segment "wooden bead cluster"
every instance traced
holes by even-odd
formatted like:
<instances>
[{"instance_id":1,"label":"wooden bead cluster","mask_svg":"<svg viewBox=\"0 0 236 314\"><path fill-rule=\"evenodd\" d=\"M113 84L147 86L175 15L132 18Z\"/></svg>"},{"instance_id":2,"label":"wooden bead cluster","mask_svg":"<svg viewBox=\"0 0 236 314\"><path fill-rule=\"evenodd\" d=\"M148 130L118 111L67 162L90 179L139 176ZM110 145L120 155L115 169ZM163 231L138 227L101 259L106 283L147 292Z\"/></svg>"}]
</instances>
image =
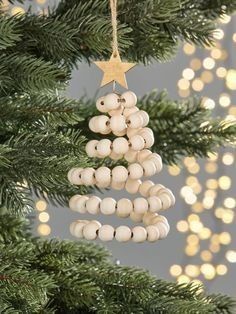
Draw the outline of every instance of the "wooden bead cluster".
<instances>
[{"instance_id":1,"label":"wooden bead cluster","mask_svg":"<svg viewBox=\"0 0 236 314\"><path fill-rule=\"evenodd\" d=\"M102 199L96 196L75 195L69 200L69 205L72 210L83 214L88 213L94 215L100 213L106 215L116 214L118 217L125 218L129 217L133 222L143 222L146 227L138 226L131 229L126 226L121 226L115 229L111 226L107 225L102 225L96 220L89 221L85 220L79 220L72 223L70 229L72 235L90 240L98 238L104 241L108 241L114 239L121 242L125 242L132 239L135 242L142 242L146 240L152 242L165 238L169 231L169 225L167 220L164 216L158 215L159 211L167 209L174 205L175 201L175 197L169 189L160 184L154 184L151 180L141 181L142 176L149 177L159 173L162 169L162 161L160 156L156 153L152 153L149 149L154 143L154 136L152 130L147 127L149 120L148 114L144 111L136 108L137 98L133 92L128 91L120 95L112 93L98 99L96 103L97 108L103 115L93 117L89 123L89 128L96 133L107 134L112 133L118 137L112 141L110 139L94 140L90 140L86 146L86 152L89 157L103 158L108 157L114 160L118 160L124 158L129 164L127 169L123 166L116 166L111 169L107 167L103 166L96 169L90 167L86 168L72 168L68 173L68 179L71 184L88 186L95 185L100 188L105 188L110 187L116 190L124 189L131 194L139 193L143 197L137 197L132 201L126 198L123 198L117 201L109 197Z\"/></svg>"}]
</instances>

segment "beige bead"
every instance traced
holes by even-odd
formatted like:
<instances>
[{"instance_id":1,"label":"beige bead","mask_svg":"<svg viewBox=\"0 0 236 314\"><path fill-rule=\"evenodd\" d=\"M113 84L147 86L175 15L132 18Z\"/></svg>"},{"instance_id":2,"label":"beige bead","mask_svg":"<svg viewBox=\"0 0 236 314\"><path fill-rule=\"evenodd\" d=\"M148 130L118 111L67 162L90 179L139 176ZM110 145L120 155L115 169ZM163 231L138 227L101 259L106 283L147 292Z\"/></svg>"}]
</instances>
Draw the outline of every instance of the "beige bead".
<instances>
[{"instance_id":1,"label":"beige bead","mask_svg":"<svg viewBox=\"0 0 236 314\"><path fill-rule=\"evenodd\" d=\"M168 227L167 225L162 222L160 222L155 225L158 228L159 232L159 238L162 239L166 238L169 232Z\"/></svg>"},{"instance_id":2,"label":"beige bead","mask_svg":"<svg viewBox=\"0 0 236 314\"><path fill-rule=\"evenodd\" d=\"M89 121L89 129L93 132L98 133L99 131L96 123L98 116L96 116L92 117Z\"/></svg>"},{"instance_id":3,"label":"beige bead","mask_svg":"<svg viewBox=\"0 0 236 314\"><path fill-rule=\"evenodd\" d=\"M138 111L139 111L138 107L134 106L135 107L125 108L124 107L123 114L126 118L130 116L132 114Z\"/></svg>"},{"instance_id":4,"label":"beige bead","mask_svg":"<svg viewBox=\"0 0 236 314\"><path fill-rule=\"evenodd\" d=\"M94 185L96 183L95 176L95 169L94 169L90 167L88 168L86 168L82 170L81 175L81 181L82 181L84 185L88 186L90 185Z\"/></svg>"},{"instance_id":5,"label":"beige bead","mask_svg":"<svg viewBox=\"0 0 236 314\"><path fill-rule=\"evenodd\" d=\"M149 210L148 212L144 214L142 219L143 223L147 226L148 225L152 225L153 223L151 222L155 220L154 219L158 216L158 214L150 212Z\"/></svg>"},{"instance_id":6,"label":"beige bead","mask_svg":"<svg viewBox=\"0 0 236 314\"><path fill-rule=\"evenodd\" d=\"M145 145L145 143L143 137L139 135L135 135L129 139L130 145L131 145L131 149L136 150L134 151L139 151L143 149Z\"/></svg>"},{"instance_id":7,"label":"beige bead","mask_svg":"<svg viewBox=\"0 0 236 314\"><path fill-rule=\"evenodd\" d=\"M88 213L92 214L94 215L99 213L100 211L100 207L101 199L99 197L95 196L91 196L86 202L85 207Z\"/></svg>"},{"instance_id":8,"label":"beige bead","mask_svg":"<svg viewBox=\"0 0 236 314\"><path fill-rule=\"evenodd\" d=\"M104 158L110 155L111 151L111 147L112 143L109 139L103 139L99 141L97 145L97 152L100 157L104 157Z\"/></svg>"},{"instance_id":9,"label":"beige bead","mask_svg":"<svg viewBox=\"0 0 236 314\"><path fill-rule=\"evenodd\" d=\"M138 243L146 241L147 237L147 232L145 228L140 226L135 226L132 230L132 241Z\"/></svg>"},{"instance_id":10,"label":"beige bead","mask_svg":"<svg viewBox=\"0 0 236 314\"><path fill-rule=\"evenodd\" d=\"M107 95L104 98L104 104L108 111L118 109L120 105L120 101L119 103L120 98L117 94L113 93L111 93Z\"/></svg>"},{"instance_id":11,"label":"beige bead","mask_svg":"<svg viewBox=\"0 0 236 314\"><path fill-rule=\"evenodd\" d=\"M98 232L98 236L101 241L109 241L113 240L114 236L115 229L110 225L105 225L101 226L101 227Z\"/></svg>"},{"instance_id":12,"label":"beige bead","mask_svg":"<svg viewBox=\"0 0 236 314\"><path fill-rule=\"evenodd\" d=\"M133 163L128 166L129 178L134 180L139 179L143 176L143 169L141 165L137 163Z\"/></svg>"},{"instance_id":13,"label":"beige bead","mask_svg":"<svg viewBox=\"0 0 236 314\"><path fill-rule=\"evenodd\" d=\"M116 136L120 137L126 135L126 129L124 129L124 130L119 132L115 131L113 131L113 134Z\"/></svg>"},{"instance_id":14,"label":"beige bead","mask_svg":"<svg viewBox=\"0 0 236 314\"><path fill-rule=\"evenodd\" d=\"M124 156L125 160L129 162L130 163L135 162L137 157L137 151L135 151L131 149L129 149L129 150Z\"/></svg>"},{"instance_id":15,"label":"beige bead","mask_svg":"<svg viewBox=\"0 0 236 314\"><path fill-rule=\"evenodd\" d=\"M87 225L87 222L85 221L77 221L74 226L73 231L73 235L78 238L83 238L83 230L86 225Z\"/></svg>"},{"instance_id":16,"label":"beige bead","mask_svg":"<svg viewBox=\"0 0 236 314\"><path fill-rule=\"evenodd\" d=\"M158 240L160 236L160 234L159 229L155 226L148 226L146 227L147 235L147 240L150 242L154 242Z\"/></svg>"},{"instance_id":17,"label":"beige bead","mask_svg":"<svg viewBox=\"0 0 236 314\"><path fill-rule=\"evenodd\" d=\"M77 211L77 201L83 196L79 195L75 195L71 197L69 201L69 208L74 211Z\"/></svg>"},{"instance_id":18,"label":"beige bead","mask_svg":"<svg viewBox=\"0 0 236 314\"><path fill-rule=\"evenodd\" d=\"M109 197L105 198L101 201L100 206L100 210L102 214L107 215L111 215L115 213L116 209L116 204L117 204L115 200L116 199L110 198L112 197Z\"/></svg>"},{"instance_id":19,"label":"beige bead","mask_svg":"<svg viewBox=\"0 0 236 314\"><path fill-rule=\"evenodd\" d=\"M165 193L170 197L171 201L171 205L172 207L175 203L175 197L171 190L167 189L165 189Z\"/></svg>"},{"instance_id":20,"label":"beige bead","mask_svg":"<svg viewBox=\"0 0 236 314\"><path fill-rule=\"evenodd\" d=\"M159 197L155 196L152 196L147 199L147 200L149 204L149 208L150 212L157 212L161 210L162 208L162 203Z\"/></svg>"},{"instance_id":21,"label":"beige bead","mask_svg":"<svg viewBox=\"0 0 236 314\"><path fill-rule=\"evenodd\" d=\"M87 201L89 198L87 196L83 195L81 196L78 195L74 196L74 199L71 198L70 203L70 207L71 209L80 213L86 213L86 210L85 205Z\"/></svg>"},{"instance_id":22,"label":"beige bead","mask_svg":"<svg viewBox=\"0 0 236 314\"><path fill-rule=\"evenodd\" d=\"M112 150L111 154L108 156L113 160L118 160L123 158L123 154L117 154Z\"/></svg>"},{"instance_id":23,"label":"beige bead","mask_svg":"<svg viewBox=\"0 0 236 314\"><path fill-rule=\"evenodd\" d=\"M118 226L120 227L116 228L115 233L115 239L119 242L126 242L130 240L131 238L131 234L132 236L130 228L126 226Z\"/></svg>"},{"instance_id":24,"label":"beige bead","mask_svg":"<svg viewBox=\"0 0 236 314\"><path fill-rule=\"evenodd\" d=\"M164 194L162 194L158 196L162 203L162 209L165 210L171 207L172 204L171 199L169 196L169 195L162 193Z\"/></svg>"},{"instance_id":25,"label":"beige bead","mask_svg":"<svg viewBox=\"0 0 236 314\"><path fill-rule=\"evenodd\" d=\"M124 109L123 105L119 105L121 106L119 108L114 110L111 110L107 113L111 116L118 115L122 114Z\"/></svg>"},{"instance_id":26,"label":"beige bead","mask_svg":"<svg viewBox=\"0 0 236 314\"><path fill-rule=\"evenodd\" d=\"M91 140L86 144L86 148L85 149L88 156L94 158L95 156L96 158L98 154L97 151L97 145L99 141L97 140Z\"/></svg>"},{"instance_id":27,"label":"beige bead","mask_svg":"<svg viewBox=\"0 0 236 314\"><path fill-rule=\"evenodd\" d=\"M101 224L97 222L92 221L90 222L83 227L83 235L85 239L90 240L95 240L97 238L97 234L99 229L101 226Z\"/></svg>"},{"instance_id":28,"label":"beige bead","mask_svg":"<svg viewBox=\"0 0 236 314\"><path fill-rule=\"evenodd\" d=\"M117 166L112 169L112 180L118 182L125 182L128 178L128 170L123 166Z\"/></svg>"},{"instance_id":29,"label":"beige bead","mask_svg":"<svg viewBox=\"0 0 236 314\"><path fill-rule=\"evenodd\" d=\"M68 173L67 178L68 176L68 179L71 184L80 185L82 184L81 177L82 176L80 176L83 169L84 168L72 168Z\"/></svg>"},{"instance_id":30,"label":"beige bead","mask_svg":"<svg viewBox=\"0 0 236 314\"><path fill-rule=\"evenodd\" d=\"M164 186L160 184L155 184L154 186L150 188L149 193L150 196L155 196L156 195L157 196L159 190L164 188Z\"/></svg>"},{"instance_id":31,"label":"beige bead","mask_svg":"<svg viewBox=\"0 0 236 314\"><path fill-rule=\"evenodd\" d=\"M148 159L148 157L152 155L152 152L150 150L146 149L143 150L139 152L138 151L137 160L139 163L142 163L143 161Z\"/></svg>"},{"instance_id":32,"label":"beige bead","mask_svg":"<svg viewBox=\"0 0 236 314\"><path fill-rule=\"evenodd\" d=\"M162 169L163 168L162 161L161 157L157 154L155 153L153 153L148 159L148 160L152 160L155 164L157 172L159 173Z\"/></svg>"},{"instance_id":33,"label":"beige bead","mask_svg":"<svg viewBox=\"0 0 236 314\"><path fill-rule=\"evenodd\" d=\"M115 190L120 190L124 189L125 185L125 182L123 182L111 181L111 188Z\"/></svg>"},{"instance_id":34,"label":"beige bead","mask_svg":"<svg viewBox=\"0 0 236 314\"><path fill-rule=\"evenodd\" d=\"M152 186L154 186L154 183L150 180L145 180L147 181L142 182L140 186L139 187L139 192L142 196L146 197L149 196L149 191Z\"/></svg>"},{"instance_id":35,"label":"beige bead","mask_svg":"<svg viewBox=\"0 0 236 314\"><path fill-rule=\"evenodd\" d=\"M102 166L103 167L99 167L95 172L95 178L97 183L99 183L110 182L111 180L111 171L108 167Z\"/></svg>"},{"instance_id":36,"label":"beige bead","mask_svg":"<svg viewBox=\"0 0 236 314\"><path fill-rule=\"evenodd\" d=\"M156 168L155 163L151 160L146 160L144 161L143 161L141 165L142 165L144 172L144 176L152 176L156 174Z\"/></svg>"},{"instance_id":37,"label":"beige bead","mask_svg":"<svg viewBox=\"0 0 236 314\"><path fill-rule=\"evenodd\" d=\"M126 129L127 138L128 136L129 140L131 138L139 133L140 129L133 129L129 127Z\"/></svg>"},{"instance_id":38,"label":"beige bead","mask_svg":"<svg viewBox=\"0 0 236 314\"><path fill-rule=\"evenodd\" d=\"M77 222L75 221L71 223L69 227L70 234L74 236L74 229Z\"/></svg>"},{"instance_id":39,"label":"beige bead","mask_svg":"<svg viewBox=\"0 0 236 314\"><path fill-rule=\"evenodd\" d=\"M97 131L98 132L103 134L107 134L111 132L109 117L108 117L104 115L100 115L100 117L99 115L95 121L95 127Z\"/></svg>"},{"instance_id":40,"label":"beige bead","mask_svg":"<svg viewBox=\"0 0 236 314\"><path fill-rule=\"evenodd\" d=\"M146 127L144 126L148 125L149 121L149 117L148 113L142 110L141 110L138 112L142 115L143 119L143 125L141 126Z\"/></svg>"},{"instance_id":41,"label":"beige bead","mask_svg":"<svg viewBox=\"0 0 236 314\"><path fill-rule=\"evenodd\" d=\"M128 217L133 210L133 204L130 200L126 198L121 198L123 199L118 200L117 205L117 210L116 212L118 217L124 218Z\"/></svg>"},{"instance_id":42,"label":"beige bead","mask_svg":"<svg viewBox=\"0 0 236 314\"><path fill-rule=\"evenodd\" d=\"M136 179L137 180L135 180L128 178L125 184L125 188L128 193L133 194L137 193L139 190L139 186L140 188L141 181Z\"/></svg>"},{"instance_id":43,"label":"beige bead","mask_svg":"<svg viewBox=\"0 0 236 314\"><path fill-rule=\"evenodd\" d=\"M112 146L113 150L116 154L126 154L124 153L128 152L129 148L129 144L127 140L123 137L118 137L120 138L116 138L113 142Z\"/></svg>"},{"instance_id":44,"label":"beige bead","mask_svg":"<svg viewBox=\"0 0 236 314\"><path fill-rule=\"evenodd\" d=\"M135 106L137 102L137 97L134 93L130 91L128 91L124 92L121 96L121 99L124 100L123 104L125 108L129 108Z\"/></svg>"},{"instance_id":45,"label":"beige bead","mask_svg":"<svg viewBox=\"0 0 236 314\"><path fill-rule=\"evenodd\" d=\"M162 215L155 214L156 216L152 218L151 222L149 223L152 225L154 225L160 222L162 222L167 225L169 226L168 221L169 220L165 219L167 218Z\"/></svg>"},{"instance_id":46,"label":"beige bead","mask_svg":"<svg viewBox=\"0 0 236 314\"><path fill-rule=\"evenodd\" d=\"M108 188L111 184L111 179L110 181L98 182L96 182L96 186L101 189L104 188Z\"/></svg>"},{"instance_id":47,"label":"beige bead","mask_svg":"<svg viewBox=\"0 0 236 314\"><path fill-rule=\"evenodd\" d=\"M143 118L141 114L139 114L139 110L138 112L136 112L132 114L128 117L127 123L128 127L137 129L142 127L143 123Z\"/></svg>"},{"instance_id":48,"label":"beige bead","mask_svg":"<svg viewBox=\"0 0 236 314\"><path fill-rule=\"evenodd\" d=\"M99 111L103 113L107 112L108 111L104 103L104 98L106 97L101 97L97 99L96 103L96 107L98 110Z\"/></svg>"},{"instance_id":49,"label":"beige bead","mask_svg":"<svg viewBox=\"0 0 236 314\"><path fill-rule=\"evenodd\" d=\"M134 212L140 214L145 214L148 210L148 203L146 199L141 197L134 199L133 202Z\"/></svg>"},{"instance_id":50,"label":"beige bead","mask_svg":"<svg viewBox=\"0 0 236 314\"><path fill-rule=\"evenodd\" d=\"M115 115L110 118L110 127L113 133L114 132L121 132L125 130L126 128L126 121L124 116L122 115Z\"/></svg>"},{"instance_id":51,"label":"beige bead","mask_svg":"<svg viewBox=\"0 0 236 314\"><path fill-rule=\"evenodd\" d=\"M149 131L145 130L143 130L138 133L144 140L145 142L145 148L149 148L153 146L155 140L154 139L153 133L152 135Z\"/></svg>"},{"instance_id":52,"label":"beige bead","mask_svg":"<svg viewBox=\"0 0 236 314\"><path fill-rule=\"evenodd\" d=\"M143 214L139 214L133 211L132 213L131 211L130 218L131 220L137 223L140 222L142 222L143 216Z\"/></svg>"}]
</instances>

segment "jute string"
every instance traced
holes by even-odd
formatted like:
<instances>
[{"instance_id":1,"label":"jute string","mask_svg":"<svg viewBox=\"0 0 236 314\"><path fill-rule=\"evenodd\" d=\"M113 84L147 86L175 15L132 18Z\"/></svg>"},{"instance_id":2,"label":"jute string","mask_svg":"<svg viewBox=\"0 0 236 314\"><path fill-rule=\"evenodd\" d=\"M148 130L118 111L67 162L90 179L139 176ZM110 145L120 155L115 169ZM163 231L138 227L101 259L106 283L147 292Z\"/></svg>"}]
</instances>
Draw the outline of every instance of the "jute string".
<instances>
[{"instance_id":1,"label":"jute string","mask_svg":"<svg viewBox=\"0 0 236 314\"><path fill-rule=\"evenodd\" d=\"M118 46L117 29L117 0L110 0L111 16L112 27L113 31L112 35L113 37L112 44L113 56L115 57L117 56L119 52L118 51Z\"/></svg>"}]
</instances>

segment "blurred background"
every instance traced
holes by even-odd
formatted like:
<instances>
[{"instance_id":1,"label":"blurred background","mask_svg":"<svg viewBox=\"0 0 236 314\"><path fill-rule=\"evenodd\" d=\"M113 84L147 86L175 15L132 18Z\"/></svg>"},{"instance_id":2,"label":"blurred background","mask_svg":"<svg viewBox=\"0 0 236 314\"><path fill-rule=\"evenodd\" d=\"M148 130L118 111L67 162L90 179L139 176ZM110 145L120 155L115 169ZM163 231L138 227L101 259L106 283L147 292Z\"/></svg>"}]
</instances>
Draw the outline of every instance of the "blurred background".
<instances>
[{"instance_id":1,"label":"blurred background","mask_svg":"<svg viewBox=\"0 0 236 314\"><path fill-rule=\"evenodd\" d=\"M203 282L207 291L227 293L235 297L236 293L235 277L236 273L236 237L235 220L236 198L236 149L232 148L220 148L215 154L211 154L208 159L184 158L178 166L165 166L163 170L154 180L167 186L173 191L176 197L176 206L165 213L172 228L168 238L155 244L136 244L132 243L121 244L114 241L105 245L112 252L114 261L119 264L136 266L145 268L158 277L168 280L176 280L180 282ZM165 64L152 63L148 66L137 65L127 76L129 88L140 97L154 89L162 90L166 89L172 99L184 99L191 96L203 97L202 104L213 111L214 115L232 121L236 119L236 24L236 17L224 16L219 22L218 28L215 34L216 45L210 49L199 49L187 43L179 47L179 52L173 61ZM64 239L73 239L68 230L70 223L79 218L78 214L72 213L68 208L54 207L37 198L35 205L36 215L34 229L36 234L45 237L58 237ZM98 68L93 65L89 67L87 64L78 64L78 70L73 71L73 76L67 91L67 95L72 98L79 98L85 95L92 98L98 91L102 74ZM55 5L56 1L37 0L29 2L35 13L47 13L48 5ZM6 0L3 5L5 10L13 14L25 13L25 7L17 5L11 7ZM116 226L127 223L115 217L107 219L102 216L100 221L110 223ZM126 196L124 191L111 191L102 194L111 196L117 199ZM110 88L100 90L98 94L105 94Z\"/></svg>"}]
</instances>

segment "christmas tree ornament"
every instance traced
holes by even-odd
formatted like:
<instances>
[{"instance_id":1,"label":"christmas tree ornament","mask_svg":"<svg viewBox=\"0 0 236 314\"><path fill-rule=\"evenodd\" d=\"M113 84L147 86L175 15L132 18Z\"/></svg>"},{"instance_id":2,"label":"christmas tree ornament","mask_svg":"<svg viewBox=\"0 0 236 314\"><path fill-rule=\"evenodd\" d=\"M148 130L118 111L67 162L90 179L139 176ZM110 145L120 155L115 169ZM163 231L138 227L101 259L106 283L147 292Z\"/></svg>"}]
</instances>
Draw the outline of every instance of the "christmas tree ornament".
<instances>
[{"instance_id":1,"label":"christmas tree ornament","mask_svg":"<svg viewBox=\"0 0 236 314\"><path fill-rule=\"evenodd\" d=\"M108 157L114 160L122 160L128 163L127 167L120 165L116 165L111 169L106 166L101 166L96 169L90 168L74 168L69 171L68 178L71 184L77 185L96 186L100 188L111 188L115 190L125 190L131 194L141 194L132 200L125 198L117 200L111 197L100 198L96 196L74 195L69 202L69 206L72 210L82 214L88 213L92 215L115 215L121 218L128 218L132 221L138 223L142 222L144 226L136 226L132 228L122 225L116 228L109 225L102 225L96 220L77 220L71 224L70 231L73 236L90 240L94 240L98 238L103 241L110 241L115 239L119 242L133 241L138 244L145 241L154 242L167 236L170 228L167 219L159 213L175 205L175 198L171 191L161 184L156 184L148 179L141 181L143 177L148 178L154 176L162 170L162 160L160 156L150 150L154 143L154 136L152 130L148 128L149 118L148 114L137 107L137 98L134 92L128 91L121 94L115 90L115 82L127 88L125 73L135 65L131 63L122 62L118 51L116 9L116 0L110 0L113 30L113 52L109 61L94 62L104 73L101 86L113 82L113 92L99 98L95 104L101 115L90 118L89 127L92 132L108 136L100 140L90 140L86 145L86 153L91 158L103 158ZM118 137L112 140L108 138L110 133Z\"/></svg>"}]
</instances>

